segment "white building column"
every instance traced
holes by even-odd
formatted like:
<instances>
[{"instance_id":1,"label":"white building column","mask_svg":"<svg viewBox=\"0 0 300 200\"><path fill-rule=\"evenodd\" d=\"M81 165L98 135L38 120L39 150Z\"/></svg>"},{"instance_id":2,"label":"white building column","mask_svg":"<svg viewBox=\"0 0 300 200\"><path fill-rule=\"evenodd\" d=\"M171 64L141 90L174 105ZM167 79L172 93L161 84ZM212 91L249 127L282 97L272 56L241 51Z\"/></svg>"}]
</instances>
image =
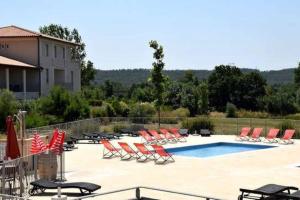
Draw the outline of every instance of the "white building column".
<instances>
[{"instance_id":1,"label":"white building column","mask_svg":"<svg viewBox=\"0 0 300 200\"><path fill-rule=\"evenodd\" d=\"M9 68L5 68L5 75L6 85L6 89L9 90L10 89L9 86Z\"/></svg>"},{"instance_id":2,"label":"white building column","mask_svg":"<svg viewBox=\"0 0 300 200\"><path fill-rule=\"evenodd\" d=\"M26 99L27 88L26 85L26 69L23 69L23 74L22 72L23 78L23 89L24 99Z\"/></svg>"}]
</instances>

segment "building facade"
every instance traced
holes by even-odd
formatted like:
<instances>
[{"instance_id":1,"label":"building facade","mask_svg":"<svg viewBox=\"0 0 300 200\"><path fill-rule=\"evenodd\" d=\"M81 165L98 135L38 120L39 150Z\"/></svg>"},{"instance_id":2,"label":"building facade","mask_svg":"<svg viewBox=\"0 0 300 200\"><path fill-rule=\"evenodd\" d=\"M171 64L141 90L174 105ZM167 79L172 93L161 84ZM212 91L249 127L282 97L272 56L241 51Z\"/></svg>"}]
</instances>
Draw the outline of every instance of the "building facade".
<instances>
[{"instance_id":1,"label":"building facade","mask_svg":"<svg viewBox=\"0 0 300 200\"><path fill-rule=\"evenodd\" d=\"M76 44L71 42L21 28L14 26L10 26L0 28L0 88L5 88L15 93L16 97L19 99L32 99L47 95L54 85L59 85L71 91L79 91L81 87L80 64L78 60L72 58L72 49L76 47Z\"/></svg>"}]
</instances>

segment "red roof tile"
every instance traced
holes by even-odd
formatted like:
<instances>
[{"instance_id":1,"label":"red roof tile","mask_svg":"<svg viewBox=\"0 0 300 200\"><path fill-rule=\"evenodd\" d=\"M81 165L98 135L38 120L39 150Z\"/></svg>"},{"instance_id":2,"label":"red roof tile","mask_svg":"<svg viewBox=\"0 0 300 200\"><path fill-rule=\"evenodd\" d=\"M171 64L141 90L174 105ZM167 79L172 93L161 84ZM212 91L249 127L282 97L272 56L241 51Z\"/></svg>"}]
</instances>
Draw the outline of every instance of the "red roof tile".
<instances>
[{"instance_id":1,"label":"red roof tile","mask_svg":"<svg viewBox=\"0 0 300 200\"><path fill-rule=\"evenodd\" d=\"M37 68L36 66L25 63L12 59L2 56L0 56L0 65L10 66L17 67L33 68Z\"/></svg>"},{"instance_id":2,"label":"red roof tile","mask_svg":"<svg viewBox=\"0 0 300 200\"><path fill-rule=\"evenodd\" d=\"M12 25L13 26L0 27L0 38L18 37L40 37L45 38L62 42L71 44L73 45L77 45L76 43L72 42L62 39L54 37L44 34L29 30L19 27Z\"/></svg>"}]
</instances>

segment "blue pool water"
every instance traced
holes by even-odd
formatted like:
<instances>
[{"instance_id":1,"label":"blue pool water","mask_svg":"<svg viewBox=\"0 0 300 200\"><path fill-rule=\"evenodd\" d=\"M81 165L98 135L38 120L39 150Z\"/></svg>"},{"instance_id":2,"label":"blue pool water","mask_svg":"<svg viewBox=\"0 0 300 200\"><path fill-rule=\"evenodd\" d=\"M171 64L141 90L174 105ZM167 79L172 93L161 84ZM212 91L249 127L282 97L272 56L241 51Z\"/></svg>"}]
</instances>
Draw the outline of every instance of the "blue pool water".
<instances>
[{"instance_id":1,"label":"blue pool water","mask_svg":"<svg viewBox=\"0 0 300 200\"><path fill-rule=\"evenodd\" d=\"M227 154L249 151L255 150L264 149L275 147L275 146L266 145L248 144L233 143L221 142L217 142L219 143L214 143L201 145L197 145L182 147L172 148L168 148L167 151L175 155L194 157L209 157Z\"/></svg>"}]
</instances>

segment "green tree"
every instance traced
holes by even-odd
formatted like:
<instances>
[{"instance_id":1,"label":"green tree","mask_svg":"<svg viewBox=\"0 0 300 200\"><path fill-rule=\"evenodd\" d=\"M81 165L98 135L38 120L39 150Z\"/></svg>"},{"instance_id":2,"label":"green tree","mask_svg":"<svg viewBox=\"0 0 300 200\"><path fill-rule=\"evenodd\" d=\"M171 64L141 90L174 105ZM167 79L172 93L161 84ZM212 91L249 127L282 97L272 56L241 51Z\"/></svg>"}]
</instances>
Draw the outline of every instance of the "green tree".
<instances>
[{"instance_id":1,"label":"green tree","mask_svg":"<svg viewBox=\"0 0 300 200\"><path fill-rule=\"evenodd\" d=\"M4 89L2 90L0 90L0 130L3 130L5 127L6 118L8 115L12 115L17 112L18 103L13 93L8 90Z\"/></svg>"},{"instance_id":2,"label":"green tree","mask_svg":"<svg viewBox=\"0 0 300 200\"><path fill-rule=\"evenodd\" d=\"M83 62L81 62L81 85L85 86L89 86L91 83L91 81L95 79L96 71L94 68L93 63L91 61L87 61L87 63Z\"/></svg>"},{"instance_id":3,"label":"green tree","mask_svg":"<svg viewBox=\"0 0 300 200\"><path fill-rule=\"evenodd\" d=\"M191 83L195 85L198 85L199 84L199 80L198 79L192 70L187 70L184 74L184 76L181 80L181 82L186 83Z\"/></svg>"},{"instance_id":4,"label":"green tree","mask_svg":"<svg viewBox=\"0 0 300 200\"><path fill-rule=\"evenodd\" d=\"M261 97L265 96L266 92L266 88L267 84L265 79L257 72L250 72L252 73L247 73L242 76L239 80L239 83L233 96L232 101L237 107L242 108L249 110L258 110L259 108L259 104L258 102Z\"/></svg>"},{"instance_id":5,"label":"green tree","mask_svg":"<svg viewBox=\"0 0 300 200\"><path fill-rule=\"evenodd\" d=\"M201 114L208 114L209 110L209 106L208 91L208 86L206 82L201 82L203 83L199 84L198 88L199 98L198 102L199 112Z\"/></svg>"},{"instance_id":6,"label":"green tree","mask_svg":"<svg viewBox=\"0 0 300 200\"><path fill-rule=\"evenodd\" d=\"M93 63L90 61L85 62L86 54L85 48L85 44L82 40L81 36L78 31L78 30L74 28L72 30L67 27L63 27L62 25L54 24L49 24L51 25L40 26L39 31L43 34L49 35L58 38L73 42L77 44L74 49L73 47L72 50L72 57L80 62L82 76L81 77L81 81L82 85L90 85L90 81L94 80L96 72L96 71L93 66Z\"/></svg>"},{"instance_id":7,"label":"green tree","mask_svg":"<svg viewBox=\"0 0 300 200\"><path fill-rule=\"evenodd\" d=\"M164 55L163 51L163 47L156 42L158 41L150 41L149 43L150 47L154 49L153 57L156 61L152 63L153 68L151 72L150 80L153 85L154 89L155 105L156 108L158 113L158 123L160 127L160 115L161 107L164 102L163 99L163 95L165 88L166 77L164 76L162 72L165 64L163 61Z\"/></svg>"},{"instance_id":8,"label":"green tree","mask_svg":"<svg viewBox=\"0 0 300 200\"><path fill-rule=\"evenodd\" d=\"M300 63L299 61L298 66L294 71L294 82L299 88L300 84Z\"/></svg>"},{"instance_id":9,"label":"green tree","mask_svg":"<svg viewBox=\"0 0 300 200\"><path fill-rule=\"evenodd\" d=\"M236 94L234 93L238 90L239 82L240 77L241 78L242 74L241 70L235 66L225 65L219 65L221 66L216 66L215 68L208 78L208 79L209 101L211 105L215 107L217 111L225 111L225 109L227 102L233 102L233 99Z\"/></svg>"}]
</instances>

